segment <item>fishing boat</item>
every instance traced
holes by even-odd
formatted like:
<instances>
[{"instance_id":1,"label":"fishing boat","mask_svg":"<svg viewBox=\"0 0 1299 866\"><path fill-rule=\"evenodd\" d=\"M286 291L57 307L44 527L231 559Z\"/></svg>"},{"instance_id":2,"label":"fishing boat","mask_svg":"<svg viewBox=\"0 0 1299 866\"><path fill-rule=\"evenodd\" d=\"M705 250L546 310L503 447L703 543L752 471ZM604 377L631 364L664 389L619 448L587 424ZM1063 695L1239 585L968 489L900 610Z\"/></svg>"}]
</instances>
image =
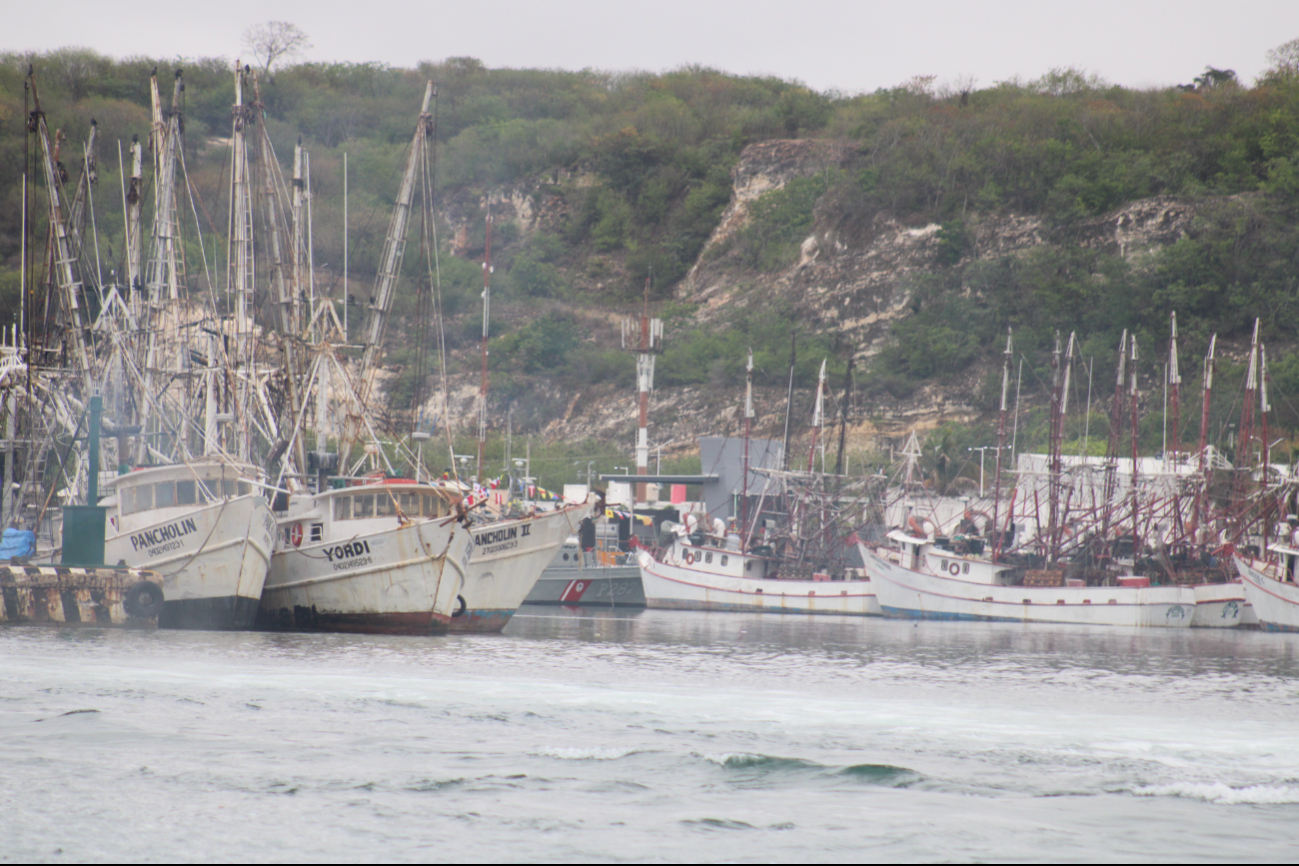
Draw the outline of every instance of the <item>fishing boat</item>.
<instances>
[{"instance_id":1,"label":"fishing boat","mask_svg":"<svg viewBox=\"0 0 1299 866\"><path fill-rule=\"evenodd\" d=\"M695 544L687 535L680 535L658 556L643 548L636 551L647 607L672 609L746 611L803 614L877 615L881 613L874 582L859 570L834 579L827 573L813 573L805 579L782 572L783 560L739 551L736 535L732 542L707 534Z\"/></svg>"},{"instance_id":2,"label":"fishing boat","mask_svg":"<svg viewBox=\"0 0 1299 866\"><path fill-rule=\"evenodd\" d=\"M386 479L326 490L311 496L295 497L278 521L280 529L257 616L257 628L272 630L301 630L423 635L445 631L458 607L457 596L462 592L473 545L453 497L445 487L401 479Z\"/></svg>"},{"instance_id":3,"label":"fishing boat","mask_svg":"<svg viewBox=\"0 0 1299 866\"><path fill-rule=\"evenodd\" d=\"M1274 545L1269 549L1280 557L1280 561L1270 563L1258 558L1237 554L1233 560L1242 580L1244 594L1261 626L1272 631L1299 631L1299 587L1295 575L1295 563L1299 555L1299 549L1286 545Z\"/></svg>"},{"instance_id":4,"label":"fishing boat","mask_svg":"<svg viewBox=\"0 0 1299 866\"><path fill-rule=\"evenodd\" d=\"M498 519L472 526L473 551L450 625L450 631L469 632L500 632L528 597L557 551L583 518L589 514L595 497L590 502L566 504L555 510L536 512L509 519Z\"/></svg>"},{"instance_id":5,"label":"fishing boat","mask_svg":"<svg viewBox=\"0 0 1299 866\"><path fill-rule=\"evenodd\" d=\"M699 610L761 611L800 614L880 615L874 584L865 571L850 564L844 554L851 550L852 516L859 516L843 503L863 501L862 486L869 488L875 478L851 479L838 473L812 472L812 462L823 426L826 385L825 363L820 370L813 421L813 442L806 471L790 471L779 466L753 468L750 461L753 359L750 353L747 366L745 413L746 422L740 482L736 491L741 506L738 518L730 527L720 515L710 519L691 512L682 524L664 524L657 549L637 549L646 607ZM782 516L769 526L764 516L764 502L775 498L785 503ZM764 477L763 496L750 508L750 471Z\"/></svg>"},{"instance_id":6,"label":"fishing boat","mask_svg":"<svg viewBox=\"0 0 1299 866\"><path fill-rule=\"evenodd\" d=\"M148 569L160 575L166 600L157 622L161 628L240 630L253 627L276 536L276 522L264 494L248 479L255 478L256 468L210 460L140 468L105 482L114 492L99 504L109 507L104 561Z\"/></svg>"},{"instance_id":7,"label":"fishing boat","mask_svg":"<svg viewBox=\"0 0 1299 866\"><path fill-rule=\"evenodd\" d=\"M1190 627L1196 601L1194 590L1187 587L1150 585L1149 577L1118 577L1114 585L1079 586L1080 581L1061 581L1062 574L1043 574L956 553L936 545L933 538L915 536L895 530L887 536L893 544L888 554L863 545L862 554L873 577L880 606L885 616L927 619L1062 623L1105 625ZM1033 585L1044 579L1060 585Z\"/></svg>"}]
</instances>

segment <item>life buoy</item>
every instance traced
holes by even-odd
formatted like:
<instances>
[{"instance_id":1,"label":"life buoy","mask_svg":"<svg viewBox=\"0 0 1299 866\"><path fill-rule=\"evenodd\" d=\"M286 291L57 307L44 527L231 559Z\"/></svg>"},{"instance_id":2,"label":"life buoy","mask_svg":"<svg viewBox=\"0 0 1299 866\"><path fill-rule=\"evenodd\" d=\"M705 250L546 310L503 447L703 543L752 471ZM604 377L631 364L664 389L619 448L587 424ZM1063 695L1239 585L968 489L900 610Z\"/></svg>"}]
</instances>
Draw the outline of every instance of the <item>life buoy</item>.
<instances>
[{"instance_id":1,"label":"life buoy","mask_svg":"<svg viewBox=\"0 0 1299 866\"><path fill-rule=\"evenodd\" d=\"M694 554L688 550L685 555L685 560L687 564L692 564L695 560Z\"/></svg>"},{"instance_id":2,"label":"life buoy","mask_svg":"<svg viewBox=\"0 0 1299 866\"><path fill-rule=\"evenodd\" d=\"M290 528L289 535L289 539L295 548L300 547L303 537L303 527L300 522L295 524Z\"/></svg>"},{"instance_id":3,"label":"life buoy","mask_svg":"<svg viewBox=\"0 0 1299 866\"><path fill-rule=\"evenodd\" d=\"M949 564L949 572L953 575L958 575L960 571L960 565L954 561Z\"/></svg>"},{"instance_id":4,"label":"life buoy","mask_svg":"<svg viewBox=\"0 0 1299 866\"><path fill-rule=\"evenodd\" d=\"M454 618L462 616L465 612L467 608L467 604L463 596L459 595L457 597L458 607L452 614L453 619Z\"/></svg>"},{"instance_id":5,"label":"life buoy","mask_svg":"<svg viewBox=\"0 0 1299 866\"><path fill-rule=\"evenodd\" d=\"M162 589L154 581L142 580L129 587L123 599L123 606L128 616L135 618L143 618L147 619L157 617L163 609L164 597Z\"/></svg>"}]
</instances>

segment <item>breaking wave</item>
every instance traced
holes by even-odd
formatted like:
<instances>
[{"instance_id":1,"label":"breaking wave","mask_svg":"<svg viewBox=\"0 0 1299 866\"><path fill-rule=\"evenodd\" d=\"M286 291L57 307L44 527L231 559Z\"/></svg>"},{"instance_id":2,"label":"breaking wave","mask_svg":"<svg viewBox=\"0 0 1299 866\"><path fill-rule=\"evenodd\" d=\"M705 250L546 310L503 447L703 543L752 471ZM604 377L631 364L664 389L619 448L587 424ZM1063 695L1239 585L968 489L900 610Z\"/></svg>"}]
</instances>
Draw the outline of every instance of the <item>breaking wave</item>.
<instances>
[{"instance_id":1,"label":"breaking wave","mask_svg":"<svg viewBox=\"0 0 1299 866\"><path fill-rule=\"evenodd\" d=\"M1133 789L1132 793L1137 796L1152 797L1166 796L1201 800L1222 805L1251 804L1299 804L1299 787L1270 785L1255 785L1236 788L1222 783L1178 783L1166 785L1144 786Z\"/></svg>"}]
</instances>

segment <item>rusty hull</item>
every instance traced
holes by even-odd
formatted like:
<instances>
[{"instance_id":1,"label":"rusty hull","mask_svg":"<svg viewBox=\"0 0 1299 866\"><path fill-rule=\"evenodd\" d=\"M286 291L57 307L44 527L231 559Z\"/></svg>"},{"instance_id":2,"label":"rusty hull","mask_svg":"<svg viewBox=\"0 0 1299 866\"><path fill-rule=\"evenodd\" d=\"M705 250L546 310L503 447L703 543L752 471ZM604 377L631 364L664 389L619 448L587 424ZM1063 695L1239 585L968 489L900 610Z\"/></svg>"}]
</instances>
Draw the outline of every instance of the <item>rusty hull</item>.
<instances>
[{"instance_id":1,"label":"rusty hull","mask_svg":"<svg viewBox=\"0 0 1299 866\"><path fill-rule=\"evenodd\" d=\"M161 586L162 578L153 572L122 568L81 568L0 564L0 624L39 624L78 627L94 627L157 628L157 617L129 616L123 603L130 587L147 579Z\"/></svg>"}]
</instances>

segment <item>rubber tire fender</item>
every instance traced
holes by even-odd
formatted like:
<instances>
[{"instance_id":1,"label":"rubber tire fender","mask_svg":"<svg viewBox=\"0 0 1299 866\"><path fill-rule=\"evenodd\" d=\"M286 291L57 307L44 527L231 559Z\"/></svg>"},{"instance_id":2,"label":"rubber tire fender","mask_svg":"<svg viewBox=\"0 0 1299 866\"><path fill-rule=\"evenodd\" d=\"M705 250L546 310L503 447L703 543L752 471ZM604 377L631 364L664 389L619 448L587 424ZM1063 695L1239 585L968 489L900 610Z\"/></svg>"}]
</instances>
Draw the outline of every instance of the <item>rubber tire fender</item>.
<instances>
[{"instance_id":1,"label":"rubber tire fender","mask_svg":"<svg viewBox=\"0 0 1299 866\"><path fill-rule=\"evenodd\" d=\"M450 615L454 618L462 616L466 611L467 607L467 603L462 595L457 595L458 608Z\"/></svg>"},{"instance_id":2,"label":"rubber tire fender","mask_svg":"<svg viewBox=\"0 0 1299 866\"><path fill-rule=\"evenodd\" d=\"M127 614L134 618L150 619L159 616L162 611L164 603L163 589L151 580L142 580L128 588L123 599L123 605Z\"/></svg>"}]
</instances>

